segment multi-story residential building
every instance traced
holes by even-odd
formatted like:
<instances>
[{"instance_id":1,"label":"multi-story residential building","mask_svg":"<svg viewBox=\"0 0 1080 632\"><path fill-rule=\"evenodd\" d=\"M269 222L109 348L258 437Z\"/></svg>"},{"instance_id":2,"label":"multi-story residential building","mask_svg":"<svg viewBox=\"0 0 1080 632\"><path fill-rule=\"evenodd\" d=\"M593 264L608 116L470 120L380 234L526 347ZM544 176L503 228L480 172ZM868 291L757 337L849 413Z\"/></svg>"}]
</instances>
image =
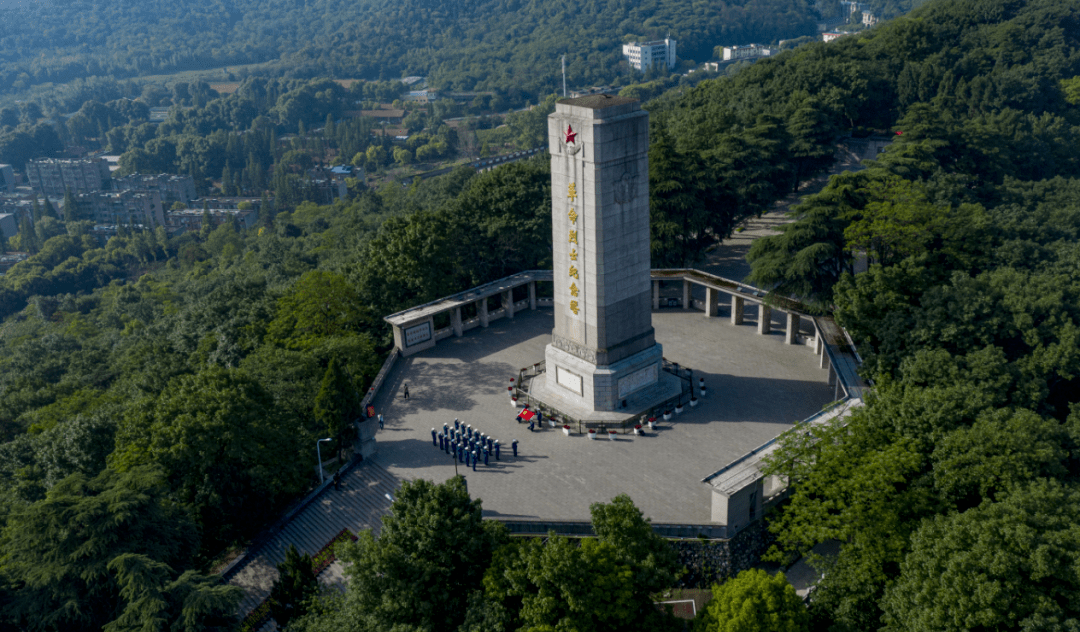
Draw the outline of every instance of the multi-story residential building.
<instances>
[{"instance_id":1,"label":"multi-story residential building","mask_svg":"<svg viewBox=\"0 0 1080 632\"><path fill-rule=\"evenodd\" d=\"M648 70L654 65L661 64L668 69L673 69L676 63L676 40L668 38L664 40L643 43L631 42L622 46L623 56L627 58L630 65L637 70L642 71Z\"/></svg>"},{"instance_id":2,"label":"multi-story residential building","mask_svg":"<svg viewBox=\"0 0 1080 632\"><path fill-rule=\"evenodd\" d=\"M213 228L227 222L231 222L235 218L241 229L249 229L256 226L258 215L254 209L210 209L206 211L209 215ZM196 232L201 231L204 209L185 209L166 212L166 226L171 227L182 227L187 231Z\"/></svg>"},{"instance_id":3,"label":"multi-story residential building","mask_svg":"<svg viewBox=\"0 0 1080 632\"><path fill-rule=\"evenodd\" d=\"M723 48L723 60L728 61L733 60L755 58L771 55L771 49L755 44L738 46L727 46Z\"/></svg>"},{"instance_id":4,"label":"multi-story residential building","mask_svg":"<svg viewBox=\"0 0 1080 632\"><path fill-rule=\"evenodd\" d=\"M12 166L5 164L0 164L0 193L7 193L11 194L15 193L15 189L17 184Z\"/></svg>"},{"instance_id":5,"label":"multi-story residential building","mask_svg":"<svg viewBox=\"0 0 1080 632\"><path fill-rule=\"evenodd\" d=\"M60 198L64 196L67 190L77 194L103 190L108 188L110 177L107 160L99 159L39 159L27 161L26 172L30 184L36 192L47 197Z\"/></svg>"},{"instance_id":6,"label":"multi-story residential building","mask_svg":"<svg viewBox=\"0 0 1080 632\"><path fill-rule=\"evenodd\" d=\"M124 191L108 192L102 191L75 195L76 217L100 224L145 225L164 225L166 221L165 210L160 192L153 190L149 191ZM63 209L64 218L69 217L67 209Z\"/></svg>"},{"instance_id":7,"label":"multi-story residential building","mask_svg":"<svg viewBox=\"0 0 1080 632\"><path fill-rule=\"evenodd\" d=\"M170 206L177 201L186 204L198 197L192 176L186 175L160 174L156 175L131 174L127 176L119 177L112 180L114 191L137 191L141 192L158 191L165 206Z\"/></svg>"}]
</instances>

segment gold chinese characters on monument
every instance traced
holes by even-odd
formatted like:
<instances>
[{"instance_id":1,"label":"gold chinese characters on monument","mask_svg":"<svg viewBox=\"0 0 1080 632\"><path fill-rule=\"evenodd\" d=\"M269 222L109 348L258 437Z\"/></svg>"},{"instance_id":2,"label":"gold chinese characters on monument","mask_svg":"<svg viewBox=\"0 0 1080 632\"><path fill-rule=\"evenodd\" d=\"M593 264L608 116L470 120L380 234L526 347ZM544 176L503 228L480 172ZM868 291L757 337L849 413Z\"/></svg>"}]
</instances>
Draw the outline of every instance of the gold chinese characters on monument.
<instances>
[{"instance_id":1,"label":"gold chinese characters on monument","mask_svg":"<svg viewBox=\"0 0 1080 632\"><path fill-rule=\"evenodd\" d=\"M570 182L568 188L568 198L570 201L570 209L568 213L568 219L573 227L569 232L568 243L572 245L569 254L570 260L576 262L578 258L578 254L576 248L578 244L578 238L577 221L579 217L573 206L578 196L577 190L575 182ZM571 265L568 272L570 277L579 281L579 271L575 265ZM570 309L576 317L579 313L579 305L577 300L571 300L569 304ZM580 290L575 282L571 282L569 290L572 297L578 297Z\"/></svg>"}]
</instances>

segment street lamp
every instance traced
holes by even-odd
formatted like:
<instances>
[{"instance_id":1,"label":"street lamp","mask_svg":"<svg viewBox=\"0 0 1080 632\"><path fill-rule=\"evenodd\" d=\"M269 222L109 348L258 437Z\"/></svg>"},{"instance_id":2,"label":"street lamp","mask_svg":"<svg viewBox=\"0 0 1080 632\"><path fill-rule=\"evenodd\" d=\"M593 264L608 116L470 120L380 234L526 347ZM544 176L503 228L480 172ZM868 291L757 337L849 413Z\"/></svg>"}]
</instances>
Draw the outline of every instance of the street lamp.
<instances>
[{"instance_id":1,"label":"street lamp","mask_svg":"<svg viewBox=\"0 0 1080 632\"><path fill-rule=\"evenodd\" d=\"M321 457L321 442L328 442L332 440L332 438L325 438L317 440L317 455L319 467L320 485L324 483L324 476Z\"/></svg>"}]
</instances>

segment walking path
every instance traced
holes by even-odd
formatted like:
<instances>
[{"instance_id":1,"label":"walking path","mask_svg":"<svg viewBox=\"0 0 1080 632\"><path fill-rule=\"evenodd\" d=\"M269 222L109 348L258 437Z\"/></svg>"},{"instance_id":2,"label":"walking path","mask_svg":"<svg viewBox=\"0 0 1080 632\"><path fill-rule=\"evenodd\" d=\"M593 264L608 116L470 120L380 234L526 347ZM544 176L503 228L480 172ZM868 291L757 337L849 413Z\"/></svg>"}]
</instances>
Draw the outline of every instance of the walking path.
<instances>
[{"instance_id":1,"label":"walking path","mask_svg":"<svg viewBox=\"0 0 1080 632\"><path fill-rule=\"evenodd\" d=\"M770 210L759 217L752 217L743 223L744 231L735 233L726 239L707 255L704 263L696 266L704 271L737 281L744 281L751 271L750 265L745 259L754 240L766 236L778 234L780 226L791 222L796 219L788 214L806 196L818 193L827 185L830 177L845 171L858 171L864 168L857 157L842 147L837 149L836 161L829 170L801 183L798 192L790 194L786 197L775 202Z\"/></svg>"}]
</instances>

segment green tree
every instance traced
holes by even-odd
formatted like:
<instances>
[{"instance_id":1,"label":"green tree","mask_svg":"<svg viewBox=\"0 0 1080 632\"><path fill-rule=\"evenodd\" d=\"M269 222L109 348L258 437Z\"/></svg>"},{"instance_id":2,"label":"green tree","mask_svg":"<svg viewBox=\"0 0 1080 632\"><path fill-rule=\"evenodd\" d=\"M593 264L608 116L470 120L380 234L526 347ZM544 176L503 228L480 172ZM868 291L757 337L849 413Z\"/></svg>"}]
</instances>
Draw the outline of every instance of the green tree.
<instances>
[{"instance_id":1,"label":"green tree","mask_svg":"<svg viewBox=\"0 0 1080 632\"><path fill-rule=\"evenodd\" d=\"M214 228L209 209L208 202L204 200L201 219L199 236L202 241L206 241L212 232Z\"/></svg>"},{"instance_id":2,"label":"green tree","mask_svg":"<svg viewBox=\"0 0 1080 632\"><path fill-rule=\"evenodd\" d=\"M394 149L393 156L395 162L402 166L407 165L412 162L412 153L406 148L400 147Z\"/></svg>"},{"instance_id":3,"label":"green tree","mask_svg":"<svg viewBox=\"0 0 1080 632\"><path fill-rule=\"evenodd\" d=\"M352 421L358 417L361 399L355 381L344 371L336 357L331 357L314 402L314 415L316 420L329 436L336 438L339 455L344 448L343 436L349 428Z\"/></svg>"},{"instance_id":4,"label":"green tree","mask_svg":"<svg viewBox=\"0 0 1080 632\"><path fill-rule=\"evenodd\" d=\"M45 499L9 516L3 537L6 558L3 568L16 587L10 607L17 623L31 629L99 629L122 614L125 598L110 565L127 554L136 554L177 569L185 565L198 544L196 530L186 512L172 502L161 472L141 466L122 473L108 468L92 478L76 473L57 484Z\"/></svg>"},{"instance_id":5,"label":"green tree","mask_svg":"<svg viewBox=\"0 0 1080 632\"><path fill-rule=\"evenodd\" d=\"M788 149L794 166L792 193L796 193L803 178L828 165L833 160L834 148L832 143L837 132L828 114L822 106L814 100L807 98L786 122L786 130L791 139Z\"/></svg>"},{"instance_id":6,"label":"green tree","mask_svg":"<svg viewBox=\"0 0 1080 632\"><path fill-rule=\"evenodd\" d=\"M304 615L319 592L319 584L314 572L312 558L306 554L301 555L294 545L290 544L284 561L277 565L278 577L273 584L269 598L271 613L280 628L285 628L293 618Z\"/></svg>"},{"instance_id":7,"label":"green tree","mask_svg":"<svg viewBox=\"0 0 1080 632\"><path fill-rule=\"evenodd\" d=\"M322 270L312 270L303 274L286 295L279 299L275 318L268 326L269 339L290 348L306 349L319 343L320 338L358 333L367 322L369 314L356 292L342 275Z\"/></svg>"},{"instance_id":8,"label":"green tree","mask_svg":"<svg viewBox=\"0 0 1080 632\"><path fill-rule=\"evenodd\" d=\"M888 631L939 630L946 632L969 630L1071 630L1080 626L1080 523L1080 492L1075 487L1050 480L1039 480L1014 488L1002 502L988 502L962 513L937 516L927 522L913 535L911 553L904 559L897 581L888 590L883 601Z\"/></svg>"},{"instance_id":9,"label":"green tree","mask_svg":"<svg viewBox=\"0 0 1080 632\"><path fill-rule=\"evenodd\" d=\"M36 233L28 217L24 216L20 219L19 227L19 231L17 235L19 250L35 254L40 250L41 246L37 239Z\"/></svg>"},{"instance_id":10,"label":"green tree","mask_svg":"<svg viewBox=\"0 0 1080 632\"><path fill-rule=\"evenodd\" d=\"M592 525L599 540L613 545L623 561L629 565L634 573L633 584L636 599L645 604L653 594L671 587L682 573L676 554L670 545L653 531L650 522L634 504L630 497L621 493L609 503L594 503L590 507Z\"/></svg>"},{"instance_id":11,"label":"green tree","mask_svg":"<svg viewBox=\"0 0 1080 632\"><path fill-rule=\"evenodd\" d=\"M700 163L692 155L679 153L661 124L654 124L650 132L651 140L649 150L649 197L651 236L651 256L655 265L679 267L686 267L702 258L706 246L716 241L717 237L711 232L714 216L707 206L700 180L703 176ZM626 186L636 186L636 179L630 179Z\"/></svg>"},{"instance_id":12,"label":"green tree","mask_svg":"<svg viewBox=\"0 0 1080 632\"><path fill-rule=\"evenodd\" d=\"M225 585L218 575L204 575L190 569L176 577L173 569L144 555L129 553L117 557L109 563L108 568L115 576L124 608L119 617L103 627L103 632L228 632L236 627L236 612L243 595L243 590L236 586Z\"/></svg>"},{"instance_id":13,"label":"green tree","mask_svg":"<svg viewBox=\"0 0 1080 632\"><path fill-rule=\"evenodd\" d=\"M772 576L760 569L752 569L741 572L734 578L712 588L713 596L702 615L695 621L694 632L805 632L809 630L810 616L804 604L782 572Z\"/></svg>"},{"instance_id":14,"label":"green tree","mask_svg":"<svg viewBox=\"0 0 1080 632\"><path fill-rule=\"evenodd\" d=\"M609 504L597 503L591 507L593 525L599 537L582 540L579 546L569 539L551 534L546 542L538 540L516 541L499 550L484 580L488 602L477 611L492 613L500 605L505 612L515 613L521 629L540 630L644 631L679 629L677 620L657 610L652 602L652 594L674 585L680 571L673 551L652 529L629 498L623 494Z\"/></svg>"},{"instance_id":15,"label":"green tree","mask_svg":"<svg viewBox=\"0 0 1080 632\"><path fill-rule=\"evenodd\" d=\"M197 374L175 377L158 397L144 399L130 407L117 434L117 446L109 461L122 469L150 463L162 467L181 501L195 512L203 529L204 549L219 546L259 525L309 480L311 464L309 450L315 439L298 424L273 406L273 399L261 386L242 373L213 366Z\"/></svg>"},{"instance_id":16,"label":"green tree","mask_svg":"<svg viewBox=\"0 0 1080 632\"><path fill-rule=\"evenodd\" d=\"M75 199L75 197L70 189L66 187L63 202L64 222L77 221L80 219Z\"/></svg>"},{"instance_id":17,"label":"green tree","mask_svg":"<svg viewBox=\"0 0 1080 632\"><path fill-rule=\"evenodd\" d=\"M350 580L347 603L354 617L366 616L372 624L387 629L397 625L404 629L454 630L464 621L470 594L480 589L482 577L495 549L506 540L505 528L497 522L483 520L480 500L470 500L463 478L457 477L438 485L422 480L404 482L395 495L390 515L383 517L383 526L377 539L365 530L355 544L347 543L340 548L340 557L347 565L346 572Z\"/></svg>"}]
</instances>

